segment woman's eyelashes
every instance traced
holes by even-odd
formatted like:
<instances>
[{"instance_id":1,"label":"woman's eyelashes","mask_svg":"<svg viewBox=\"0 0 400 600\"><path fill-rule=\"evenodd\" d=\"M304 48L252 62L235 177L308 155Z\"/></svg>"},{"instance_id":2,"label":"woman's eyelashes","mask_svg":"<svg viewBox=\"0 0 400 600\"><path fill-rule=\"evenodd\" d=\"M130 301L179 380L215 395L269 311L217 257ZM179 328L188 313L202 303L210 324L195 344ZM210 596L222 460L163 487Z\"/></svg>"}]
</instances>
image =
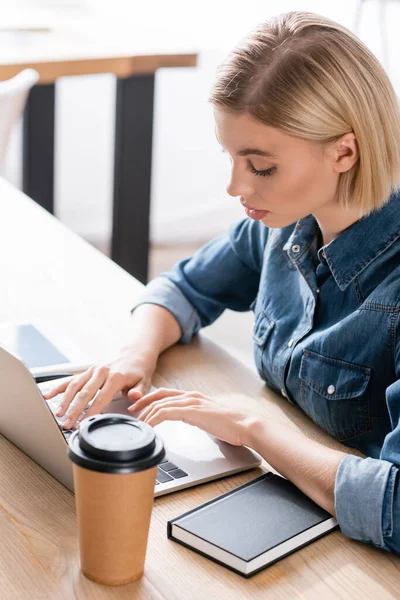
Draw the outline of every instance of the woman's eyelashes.
<instances>
[{"instance_id":1,"label":"woman's eyelashes","mask_svg":"<svg viewBox=\"0 0 400 600\"><path fill-rule=\"evenodd\" d=\"M273 174L276 170L276 167L272 167L268 169L264 170L259 170L255 169L253 165L249 164L250 171L255 175L264 176L269 176Z\"/></svg>"},{"instance_id":2,"label":"woman's eyelashes","mask_svg":"<svg viewBox=\"0 0 400 600\"><path fill-rule=\"evenodd\" d=\"M270 176L276 171L276 167L272 167L265 170L258 170L250 163L248 163L249 169L254 175L266 177L264 176ZM221 147L221 152L225 154L228 154L225 148Z\"/></svg>"}]
</instances>

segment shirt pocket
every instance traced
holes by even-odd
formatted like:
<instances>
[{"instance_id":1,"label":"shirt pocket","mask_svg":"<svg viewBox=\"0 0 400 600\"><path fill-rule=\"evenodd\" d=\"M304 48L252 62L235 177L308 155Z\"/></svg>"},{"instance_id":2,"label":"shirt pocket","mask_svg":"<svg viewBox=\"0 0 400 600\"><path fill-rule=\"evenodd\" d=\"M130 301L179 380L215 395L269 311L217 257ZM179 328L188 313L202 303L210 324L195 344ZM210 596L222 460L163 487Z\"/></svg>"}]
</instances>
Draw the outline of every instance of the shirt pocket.
<instances>
[{"instance_id":1,"label":"shirt pocket","mask_svg":"<svg viewBox=\"0 0 400 600\"><path fill-rule=\"evenodd\" d=\"M254 355L255 364L258 372L264 381L266 380L263 370L262 357L263 353L268 341L268 339L273 329L275 324L264 312L261 311L256 314L253 326Z\"/></svg>"},{"instance_id":2,"label":"shirt pocket","mask_svg":"<svg viewBox=\"0 0 400 600\"><path fill-rule=\"evenodd\" d=\"M326 431L342 442L371 431L370 401L369 384L371 376L371 369L357 364L337 359L326 357L308 350L304 350L300 367L300 405L309 416Z\"/></svg>"}]
</instances>

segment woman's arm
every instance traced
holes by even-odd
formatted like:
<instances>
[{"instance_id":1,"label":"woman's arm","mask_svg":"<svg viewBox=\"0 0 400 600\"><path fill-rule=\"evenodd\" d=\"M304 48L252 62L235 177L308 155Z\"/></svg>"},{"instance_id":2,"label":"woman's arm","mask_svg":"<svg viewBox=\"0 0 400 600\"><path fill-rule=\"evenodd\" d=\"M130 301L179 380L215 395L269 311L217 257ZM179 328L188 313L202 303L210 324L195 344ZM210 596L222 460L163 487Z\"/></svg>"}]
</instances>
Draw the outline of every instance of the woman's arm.
<instances>
[{"instance_id":1,"label":"woman's arm","mask_svg":"<svg viewBox=\"0 0 400 600\"><path fill-rule=\"evenodd\" d=\"M327 511L336 516L335 511L334 492L336 475L339 464L346 454L326 447L310 439L305 435L281 423L263 418L255 418L248 427L248 438L244 443L259 453L277 471L292 482L308 496Z\"/></svg>"},{"instance_id":2,"label":"woman's arm","mask_svg":"<svg viewBox=\"0 0 400 600\"><path fill-rule=\"evenodd\" d=\"M386 389L386 403L393 429L386 435L378 458L364 458L329 449L282 424L256 418L249 425L247 430L249 446L258 451L272 467L290 480L315 501L336 517L343 534L354 539L372 544L380 548L400 554L400 497L399 478L400 456L400 313L397 328L397 342L395 346L394 360L397 379Z\"/></svg>"},{"instance_id":3,"label":"woman's arm","mask_svg":"<svg viewBox=\"0 0 400 600\"><path fill-rule=\"evenodd\" d=\"M133 309L145 303L156 304L169 310L179 324L182 331L181 342L188 343L199 330L215 321L226 308L237 311L248 311L257 294L263 261L265 245L268 237L268 229L259 222L244 219L231 227L228 234L220 236L209 242L189 258L183 260L167 273L163 273L148 284Z\"/></svg>"},{"instance_id":4,"label":"woman's arm","mask_svg":"<svg viewBox=\"0 0 400 600\"><path fill-rule=\"evenodd\" d=\"M336 517L342 533L348 537L400 554L400 493L399 484L400 444L400 378L387 389L386 396L393 429L385 438L379 458L364 458L330 449L307 438L304 434L294 431L286 425L256 417L248 424L244 444L256 450L276 470L291 481L318 504Z\"/></svg>"},{"instance_id":5,"label":"woman's arm","mask_svg":"<svg viewBox=\"0 0 400 600\"><path fill-rule=\"evenodd\" d=\"M248 446L261 454L270 465L290 480L317 503L335 516L344 535L400 554L400 495L398 473L400 458L400 379L387 388L387 400L392 420L395 425L385 439L380 458L363 458L327 448L284 424L266 418L256 413L249 412L249 408L210 399L200 393L161 388L135 402L129 409L133 413L141 411L140 418L152 426L167 420L180 420L195 426L224 441L237 446Z\"/></svg>"}]
</instances>

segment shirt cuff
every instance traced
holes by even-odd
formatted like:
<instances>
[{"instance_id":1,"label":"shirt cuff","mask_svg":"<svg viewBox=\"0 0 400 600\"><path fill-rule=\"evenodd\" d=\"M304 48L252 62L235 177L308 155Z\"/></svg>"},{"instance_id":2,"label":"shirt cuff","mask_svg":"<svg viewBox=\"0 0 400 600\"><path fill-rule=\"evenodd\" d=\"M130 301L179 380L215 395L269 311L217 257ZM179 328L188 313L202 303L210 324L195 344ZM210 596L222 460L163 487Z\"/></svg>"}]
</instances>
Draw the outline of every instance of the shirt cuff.
<instances>
[{"instance_id":1,"label":"shirt cuff","mask_svg":"<svg viewBox=\"0 0 400 600\"><path fill-rule=\"evenodd\" d=\"M392 510L395 478L397 473L397 468L391 463L381 459L363 458L352 455L346 455L340 463L337 471L335 483L335 508L337 520L343 534L357 540L371 543L379 547L385 547L384 536L391 535L393 524L393 514Z\"/></svg>"},{"instance_id":2,"label":"shirt cuff","mask_svg":"<svg viewBox=\"0 0 400 600\"><path fill-rule=\"evenodd\" d=\"M168 310L174 317L180 326L182 331L182 336L179 341L182 343L189 343L194 334L198 332L201 327L200 316L196 310L181 291L178 286L165 276L159 276L152 280L145 288L143 293L135 304L131 310L131 314L139 305L148 303L158 305Z\"/></svg>"}]
</instances>

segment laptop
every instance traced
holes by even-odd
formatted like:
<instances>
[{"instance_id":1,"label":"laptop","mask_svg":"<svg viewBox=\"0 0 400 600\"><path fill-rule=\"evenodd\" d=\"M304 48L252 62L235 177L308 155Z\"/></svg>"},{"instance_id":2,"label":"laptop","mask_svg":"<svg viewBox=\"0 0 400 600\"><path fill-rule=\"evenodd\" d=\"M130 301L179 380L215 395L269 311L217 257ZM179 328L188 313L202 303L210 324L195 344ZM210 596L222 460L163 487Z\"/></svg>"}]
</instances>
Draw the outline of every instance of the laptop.
<instances>
[{"instance_id":1,"label":"laptop","mask_svg":"<svg viewBox=\"0 0 400 600\"><path fill-rule=\"evenodd\" d=\"M53 385L58 385L60 380L50 381L37 385L27 366L15 356L0 346L0 433L24 452L70 490L74 491L72 464L67 455L67 444L72 431L64 430L60 424L66 417L59 418L54 415L62 398L61 394L46 402L42 395ZM166 451L166 456L163 463L159 464L154 493L155 497L260 466L263 459L259 454L246 447L233 446L210 435L198 428L179 421L164 421L153 428L163 440ZM119 393L103 412L137 416L141 413L131 413L127 410L132 402Z\"/></svg>"}]
</instances>

